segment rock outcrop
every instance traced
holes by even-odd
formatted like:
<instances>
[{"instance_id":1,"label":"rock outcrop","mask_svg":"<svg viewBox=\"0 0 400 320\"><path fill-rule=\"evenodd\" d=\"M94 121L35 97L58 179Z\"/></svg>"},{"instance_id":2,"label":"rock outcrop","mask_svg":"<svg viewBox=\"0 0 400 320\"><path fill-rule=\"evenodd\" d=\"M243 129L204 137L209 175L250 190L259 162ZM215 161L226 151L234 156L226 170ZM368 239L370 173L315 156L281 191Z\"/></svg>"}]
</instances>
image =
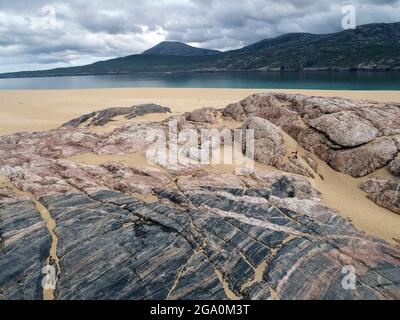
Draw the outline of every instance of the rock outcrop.
<instances>
[{"instance_id":1,"label":"rock outcrop","mask_svg":"<svg viewBox=\"0 0 400 320\"><path fill-rule=\"evenodd\" d=\"M14 201L11 201L0 194L0 299L19 300L37 300L43 298L42 280L44 277L42 270L49 255L51 243L51 237L37 209L32 201L24 199L16 200L20 197L10 190L10 194L13 194Z\"/></svg>"},{"instance_id":2,"label":"rock outcrop","mask_svg":"<svg viewBox=\"0 0 400 320\"><path fill-rule=\"evenodd\" d=\"M334 169L340 172L357 178L366 176L373 173L377 170L386 167L397 177L400 172L399 156L400 144L400 105L395 103L387 103L339 98L308 97L303 95L292 95L275 93L253 95L240 102L228 106L223 110L223 115L239 121L249 121L255 117L259 117L269 121L279 127L293 138L306 150L322 159ZM371 182L363 185L362 189L369 194L369 198L381 206L397 213L399 212L395 192L397 182L391 181L376 183L376 179L371 190ZM305 166L292 166L297 162L291 161L279 162L276 167L281 170L309 176L314 176ZM310 155L304 159L313 171L317 172L317 165Z\"/></svg>"},{"instance_id":3,"label":"rock outcrop","mask_svg":"<svg viewBox=\"0 0 400 320\"><path fill-rule=\"evenodd\" d=\"M316 155L340 172L356 177L363 177L385 166L395 159L399 151L400 123L400 104L387 104L368 101L361 101L338 98L309 97L301 95L276 94L272 93L253 95L238 103L227 106L222 114L240 121L253 117L261 117L273 123L281 128L307 150Z\"/></svg>"},{"instance_id":4,"label":"rock outcrop","mask_svg":"<svg viewBox=\"0 0 400 320\"><path fill-rule=\"evenodd\" d=\"M214 108L202 108L191 112L186 115L186 119L193 122L208 123L209 123L213 124L218 122L218 121L221 117L221 112Z\"/></svg>"},{"instance_id":5,"label":"rock outcrop","mask_svg":"<svg viewBox=\"0 0 400 320\"><path fill-rule=\"evenodd\" d=\"M169 108L154 104L143 104L130 107L112 108L105 109L97 112L93 112L72 120L64 124L62 127L78 127L83 124L87 126L103 126L112 121L115 117L120 116L124 116L124 118L128 120L136 117L143 116L147 114L156 113L171 113L171 110Z\"/></svg>"},{"instance_id":6,"label":"rock outcrop","mask_svg":"<svg viewBox=\"0 0 400 320\"><path fill-rule=\"evenodd\" d=\"M366 120L362 118L355 113L351 112L340 111L335 113L323 115L315 119L311 119L308 123L310 126L327 135L331 141L343 147L356 147L369 142L375 139L379 130Z\"/></svg>"},{"instance_id":7,"label":"rock outcrop","mask_svg":"<svg viewBox=\"0 0 400 320\"><path fill-rule=\"evenodd\" d=\"M306 177L295 174L257 170L247 175L212 172L201 166L146 168L110 162L99 165L87 165L70 161L67 157L87 153L100 155L145 152L151 142L146 139L149 129L169 133L168 123L147 122L140 124L126 125L109 133L93 133L88 128L65 127L47 132L16 134L0 138L0 175L8 177L0 187L0 299L43 299L43 269L57 256L56 282L52 291L54 298L62 300L87 299L387 299L400 299L400 248L359 231L336 211L323 205L317 192ZM322 133L305 123L306 114L313 114L316 119L324 113L320 110L333 111L340 107L321 103L319 107L311 107L305 102L294 111L278 96L270 95L267 100L280 101L273 112L264 103L227 107L225 113L247 119L246 125L257 129L256 139L276 149L265 159L269 161L284 151L281 144L282 138L278 125L300 141L299 135L310 132L308 144L317 148L313 141L325 141L324 150L328 153L346 152L343 147L332 142ZM186 122L184 117L175 117L179 129L204 127L205 123ZM345 276L350 265L356 272L355 287L348 288ZM383 139L392 142L392 134L379 129L378 137L359 149ZM55 223L54 233L39 212L43 207ZM346 102L344 108L353 108L354 103ZM310 153L307 161L313 165L313 157ZM251 114L265 119L250 118ZM282 114L291 115L288 121ZM373 163L379 160L365 159Z\"/></svg>"},{"instance_id":8,"label":"rock outcrop","mask_svg":"<svg viewBox=\"0 0 400 320\"><path fill-rule=\"evenodd\" d=\"M298 190L298 185L291 183L288 176L275 174L276 182L261 189L239 188L238 181L229 183L227 177L214 175L212 184L208 176L196 183L196 176L178 179L175 187L154 190L159 200L151 203L99 185L95 188L77 188L67 192L38 196L43 192L35 191L36 197L50 212L57 225L55 231L59 239L57 251L60 261L60 273L55 292L55 299L228 299L232 298L251 299L263 298L296 299L399 299L400 250L358 231L334 211L321 205L308 184L308 194ZM0 253L2 264L0 282L2 299L23 298L40 299L41 268L45 263L49 247L49 238L41 223L35 228L31 227L39 218L28 200L2 204L0 208L1 220L21 211L35 218L21 232L19 225L10 221L8 233L22 232L24 237L13 242L4 235L4 223L1 229L7 243ZM348 264L357 269L357 286L355 290L346 290L342 285L343 269ZM31 279L29 287L19 284L19 279ZM73 186L75 178L69 178L67 182ZM22 267L34 263L30 270ZM231 176L232 181L237 180L237 176ZM295 196L303 193L302 199Z\"/></svg>"}]
</instances>

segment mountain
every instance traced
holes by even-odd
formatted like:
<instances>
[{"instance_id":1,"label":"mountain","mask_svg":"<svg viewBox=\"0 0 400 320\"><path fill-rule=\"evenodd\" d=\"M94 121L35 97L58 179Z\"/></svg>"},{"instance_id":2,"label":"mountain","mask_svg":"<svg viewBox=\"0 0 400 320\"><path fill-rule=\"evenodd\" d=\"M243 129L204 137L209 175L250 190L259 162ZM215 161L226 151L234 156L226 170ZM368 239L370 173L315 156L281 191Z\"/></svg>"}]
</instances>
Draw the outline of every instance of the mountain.
<instances>
[{"instance_id":1,"label":"mountain","mask_svg":"<svg viewBox=\"0 0 400 320\"><path fill-rule=\"evenodd\" d=\"M53 69L49 70L0 74L0 78L82 75L124 74L152 72L204 72L227 71L286 71L345 70L400 70L400 22L388 24L384 23L364 25L352 30L329 34L289 33L272 39L266 39L241 49L219 53L215 51L191 47L181 43L172 42L164 42L141 54L97 62L86 66Z\"/></svg>"},{"instance_id":2,"label":"mountain","mask_svg":"<svg viewBox=\"0 0 400 320\"><path fill-rule=\"evenodd\" d=\"M228 54L229 61L233 59L236 68L265 70L276 69L302 70L323 69L351 69L358 70L367 69L371 70L376 69L382 70L400 68L400 22L390 24L373 24L361 26L353 30L348 30L331 34L322 34L296 33L286 34L273 39L267 39Z\"/></svg>"},{"instance_id":3,"label":"mountain","mask_svg":"<svg viewBox=\"0 0 400 320\"><path fill-rule=\"evenodd\" d=\"M211 55L215 55L221 53L221 51L198 48L179 42L174 42L164 41L150 49L147 50L142 53L144 55L159 55L168 56L166 55L175 56L194 56Z\"/></svg>"}]
</instances>

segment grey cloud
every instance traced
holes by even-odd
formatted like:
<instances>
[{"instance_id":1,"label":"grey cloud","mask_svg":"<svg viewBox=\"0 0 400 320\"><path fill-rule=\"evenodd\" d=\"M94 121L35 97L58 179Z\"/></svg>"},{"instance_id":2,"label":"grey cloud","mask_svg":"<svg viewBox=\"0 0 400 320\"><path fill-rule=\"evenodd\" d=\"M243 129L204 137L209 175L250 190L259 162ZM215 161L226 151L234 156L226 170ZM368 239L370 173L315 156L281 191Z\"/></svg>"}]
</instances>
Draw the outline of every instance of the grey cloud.
<instances>
[{"instance_id":1,"label":"grey cloud","mask_svg":"<svg viewBox=\"0 0 400 320\"><path fill-rule=\"evenodd\" d=\"M212 49L226 50L240 47L267 38L290 32L328 33L341 30L342 5L352 4L356 7L358 24L400 21L400 0L288 0L284 1L266 0L137 0L90 1L74 0L68 1L50 0L0 0L0 71L24 70L28 65L40 69L81 64L114 57L138 53L163 40L172 40L181 41ZM43 16L42 7L49 4L53 5L56 10L56 28L48 29L42 27Z\"/></svg>"}]
</instances>

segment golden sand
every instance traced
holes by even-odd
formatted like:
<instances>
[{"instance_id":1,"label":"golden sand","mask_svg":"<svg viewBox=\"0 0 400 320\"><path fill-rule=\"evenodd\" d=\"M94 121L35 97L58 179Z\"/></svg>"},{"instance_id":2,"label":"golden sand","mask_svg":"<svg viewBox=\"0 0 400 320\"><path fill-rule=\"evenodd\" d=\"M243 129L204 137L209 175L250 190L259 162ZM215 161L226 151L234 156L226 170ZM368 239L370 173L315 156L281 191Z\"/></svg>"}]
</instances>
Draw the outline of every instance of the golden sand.
<instances>
[{"instance_id":1,"label":"golden sand","mask_svg":"<svg viewBox=\"0 0 400 320\"><path fill-rule=\"evenodd\" d=\"M396 239L400 239L400 215L378 206L367 198L367 194L358 187L359 184L373 176L379 176L385 178L392 178L391 174L385 169L381 169L366 177L360 178L356 178L337 172L321 160L315 157L318 163L318 175L313 179L309 179L314 188L318 190L321 194L321 199L324 204L339 211L339 213L353 223L358 229L392 242ZM286 148L291 152L298 152L300 157L305 154L305 150L297 144L295 140L282 131L284 138Z\"/></svg>"},{"instance_id":2,"label":"golden sand","mask_svg":"<svg viewBox=\"0 0 400 320\"><path fill-rule=\"evenodd\" d=\"M53 129L70 120L83 114L110 107L128 107L136 104L147 103L155 103L171 108L174 113L181 113L204 107L213 107L222 108L229 104L245 98L251 94L270 91L275 92L300 93L309 95L332 96L339 96L360 99L371 99L379 101L400 101L400 91L337 91L303 90L232 89L182 89L148 88L120 88L116 89L55 90L34 90L26 91L12 90L0 91L0 135L24 131L40 131Z\"/></svg>"}]
</instances>

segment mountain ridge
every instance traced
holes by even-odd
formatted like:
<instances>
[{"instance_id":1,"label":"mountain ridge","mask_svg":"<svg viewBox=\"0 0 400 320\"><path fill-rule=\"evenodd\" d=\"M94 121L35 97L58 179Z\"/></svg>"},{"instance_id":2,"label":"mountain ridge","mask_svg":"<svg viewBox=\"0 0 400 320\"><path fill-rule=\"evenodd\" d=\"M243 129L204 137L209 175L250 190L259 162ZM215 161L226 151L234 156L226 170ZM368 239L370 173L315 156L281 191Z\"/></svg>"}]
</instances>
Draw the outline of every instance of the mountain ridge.
<instances>
[{"instance_id":1,"label":"mountain ridge","mask_svg":"<svg viewBox=\"0 0 400 320\"><path fill-rule=\"evenodd\" d=\"M240 49L214 54L209 54L214 50L195 48L182 43L172 42L179 49L172 54L163 55L164 50L158 50L165 48L165 41L141 54L137 54L98 62L83 66L36 71L26 71L0 74L0 78L41 77L62 76L97 75L148 73L208 72L241 71L317 71L321 70L334 71L338 70L359 71L381 71L400 70L400 22L394 23L377 23L360 26L355 29L347 30L329 34L291 33L269 39L265 39ZM182 55L182 48L190 49L192 55ZM193 54L193 52L209 52L203 55Z\"/></svg>"},{"instance_id":2,"label":"mountain ridge","mask_svg":"<svg viewBox=\"0 0 400 320\"><path fill-rule=\"evenodd\" d=\"M200 48L194 47L187 44L181 42L171 41L163 41L155 46L143 52L142 55L166 55L189 56L213 55L222 53L220 51Z\"/></svg>"}]
</instances>

